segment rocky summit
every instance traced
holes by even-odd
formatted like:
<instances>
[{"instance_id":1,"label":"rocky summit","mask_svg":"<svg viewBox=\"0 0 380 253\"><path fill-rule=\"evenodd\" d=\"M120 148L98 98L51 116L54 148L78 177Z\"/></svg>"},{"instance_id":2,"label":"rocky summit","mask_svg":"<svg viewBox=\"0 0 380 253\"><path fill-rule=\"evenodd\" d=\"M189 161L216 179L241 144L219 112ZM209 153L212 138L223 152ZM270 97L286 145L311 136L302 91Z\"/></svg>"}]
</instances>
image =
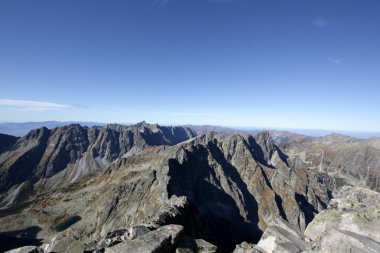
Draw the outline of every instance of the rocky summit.
<instances>
[{"instance_id":1,"label":"rocky summit","mask_svg":"<svg viewBox=\"0 0 380 253\"><path fill-rule=\"evenodd\" d=\"M97 127L85 127L75 124L51 129L43 128L33 130L21 138L0 135L0 251L25 252L243 252L378 252L380 235L376 229L380 211L378 185L380 148L376 139L363 140L339 136L316 138L301 136L292 134L286 138L276 138L275 133L268 132L219 134L213 131L203 133L189 126L166 127L142 122L132 126L112 125ZM344 247L338 249L337 243L345 243Z\"/></svg>"}]
</instances>

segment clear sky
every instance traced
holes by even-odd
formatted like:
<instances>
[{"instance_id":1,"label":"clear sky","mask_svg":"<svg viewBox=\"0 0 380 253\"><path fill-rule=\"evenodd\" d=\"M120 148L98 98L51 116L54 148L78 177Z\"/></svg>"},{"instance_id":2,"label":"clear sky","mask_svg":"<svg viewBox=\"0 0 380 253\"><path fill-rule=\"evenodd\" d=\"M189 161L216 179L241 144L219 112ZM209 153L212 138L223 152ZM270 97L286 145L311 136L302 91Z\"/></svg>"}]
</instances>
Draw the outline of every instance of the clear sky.
<instances>
[{"instance_id":1,"label":"clear sky","mask_svg":"<svg viewBox=\"0 0 380 253\"><path fill-rule=\"evenodd\" d=\"M56 120L62 121L135 122L143 120L165 124L212 124L228 126L380 131L380 0L137 0L32 0L0 0L0 122L13 122Z\"/></svg>"}]
</instances>

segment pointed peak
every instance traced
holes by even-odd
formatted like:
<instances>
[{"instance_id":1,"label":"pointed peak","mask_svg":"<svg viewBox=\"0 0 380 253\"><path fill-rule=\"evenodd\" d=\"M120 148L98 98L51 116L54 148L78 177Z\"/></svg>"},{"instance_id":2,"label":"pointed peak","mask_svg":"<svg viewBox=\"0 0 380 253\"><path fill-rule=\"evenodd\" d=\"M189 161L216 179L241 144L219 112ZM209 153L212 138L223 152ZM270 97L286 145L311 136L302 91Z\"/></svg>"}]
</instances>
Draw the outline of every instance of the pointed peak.
<instances>
[{"instance_id":1,"label":"pointed peak","mask_svg":"<svg viewBox=\"0 0 380 253\"><path fill-rule=\"evenodd\" d=\"M133 126L138 127L148 126L149 125L146 121L143 121L139 122L133 125Z\"/></svg>"}]
</instances>

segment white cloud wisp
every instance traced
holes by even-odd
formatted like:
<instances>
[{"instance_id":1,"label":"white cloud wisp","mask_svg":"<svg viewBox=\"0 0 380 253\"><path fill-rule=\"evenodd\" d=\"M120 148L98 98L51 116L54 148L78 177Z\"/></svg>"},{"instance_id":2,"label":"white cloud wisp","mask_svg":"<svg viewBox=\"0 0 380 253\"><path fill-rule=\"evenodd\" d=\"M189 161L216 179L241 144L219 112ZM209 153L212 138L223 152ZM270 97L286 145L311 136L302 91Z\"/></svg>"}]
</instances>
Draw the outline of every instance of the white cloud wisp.
<instances>
[{"instance_id":1,"label":"white cloud wisp","mask_svg":"<svg viewBox=\"0 0 380 253\"><path fill-rule=\"evenodd\" d=\"M71 108L71 106L67 105L48 102L40 101L19 100L13 99L0 99L0 107L5 107L17 110L28 111L42 111L55 110L60 109Z\"/></svg>"}]
</instances>

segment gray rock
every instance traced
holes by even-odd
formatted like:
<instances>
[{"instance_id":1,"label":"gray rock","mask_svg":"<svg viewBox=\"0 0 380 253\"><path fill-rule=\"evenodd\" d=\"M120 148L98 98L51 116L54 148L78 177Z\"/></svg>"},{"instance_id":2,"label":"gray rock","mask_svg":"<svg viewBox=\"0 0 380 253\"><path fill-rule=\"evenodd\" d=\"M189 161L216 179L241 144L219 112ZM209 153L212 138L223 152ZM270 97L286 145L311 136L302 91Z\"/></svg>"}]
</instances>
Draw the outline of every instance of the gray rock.
<instances>
[{"instance_id":1,"label":"gray rock","mask_svg":"<svg viewBox=\"0 0 380 253\"><path fill-rule=\"evenodd\" d=\"M117 230L107 233L105 237L99 240L98 247L99 248L103 248L112 246L117 244L126 240L127 236L127 230L125 229L121 229ZM94 246L95 245L91 244L86 247L86 251L90 251Z\"/></svg>"},{"instance_id":2,"label":"gray rock","mask_svg":"<svg viewBox=\"0 0 380 253\"><path fill-rule=\"evenodd\" d=\"M215 253L217 249L218 248L214 245L202 239L195 239L196 249L197 251L195 252L204 253Z\"/></svg>"},{"instance_id":3,"label":"gray rock","mask_svg":"<svg viewBox=\"0 0 380 253\"><path fill-rule=\"evenodd\" d=\"M316 216L314 220L310 223L305 231L305 236L311 240L308 247L304 252L380 252L380 235L379 231L380 223L380 193L375 192L367 189L354 187L344 186L330 203L327 209Z\"/></svg>"},{"instance_id":4,"label":"gray rock","mask_svg":"<svg viewBox=\"0 0 380 253\"><path fill-rule=\"evenodd\" d=\"M83 253L86 247L85 243L83 241L79 240L72 235L71 233L64 232L62 233L58 233L60 234L54 236L50 242L45 244L40 247L43 248L44 252L49 252L70 253Z\"/></svg>"},{"instance_id":5,"label":"gray rock","mask_svg":"<svg viewBox=\"0 0 380 253\"><path fill-rule=\"evenodd\" d=\"M7 253L43 253L43 251L36 246L26 246L22 247L8 251L4 252Z\"/></svg>"},{"instance_id":6,"label":"gray rock","mask_svg":"<svg viewBox=\"0 0 380 253\"><path fill-rule=\"evenodd\" d=\"M128 229L128 239L134 239L138 237L146 234L150 232L150 229L147 227L143 225L140 225L136 226L132 226L132 227Z\"/></svg>"},{"instance_id":7,"label":"gray rock","mask_svg":"<svg viewBox=\"0 0 380 253\"><path fill-rule=\"evenodd\" d=\"M295 253L302 252L305 248L305 242L303 237L297 235L291 231L285 229L278 226L272 225L266 229L262 237L258 243L256 248L262 249L263 252L270 253Z\"/></svg>"},{"instance_id":8,"label":"gray rock","mask_svg":"<svg viewBox=\"0 0 380 253\"><path fill-rule=\"evenodd\" d=\"M177 225L168 225L159 228L146 234L136 238L132 240L128 240L114 246L105 249L105 253L127 253L131 252L138 253L150 253L165 252L169 252L174 249L177 244L180 237L183 231L183 226Z\"/></svg>"},{"instance_id":9,"label":"gray rock","mask_svg":"<svg viewBox=\"0 0 380 253\"><path fill-rule=\"evenodd\" d=\"M369 253L380 252L380 243L368 237L354 232L341 230L332 228L327 231L310 244L310 246L303 252L308 253L313 253L334 252L339 253L352 252Z\"/></svg>"},{"instance_id":10,"label":"gray rock","mask_svg":"<svg viewBox=\"0 0 380 253\"><path fill-rule=\"evenodd\" d=\"M217 247L214 245L202 239L195 239L191 237L187 236L183 236L179 242L179 243L176 249L176 253L214 253L217 251Z\"/></svg>"},{"instance_id":11,"label":"gray rock","mask_svg":"<svg viewBox=\"0 0 380 253\"><path fill-rule=\"evenodd\" d=\"M262 251L256 246L256 245L245 242L242 243L236 246L235 251L234 249L233 253L266 253Z\"/></svg>"}]
</instances>

